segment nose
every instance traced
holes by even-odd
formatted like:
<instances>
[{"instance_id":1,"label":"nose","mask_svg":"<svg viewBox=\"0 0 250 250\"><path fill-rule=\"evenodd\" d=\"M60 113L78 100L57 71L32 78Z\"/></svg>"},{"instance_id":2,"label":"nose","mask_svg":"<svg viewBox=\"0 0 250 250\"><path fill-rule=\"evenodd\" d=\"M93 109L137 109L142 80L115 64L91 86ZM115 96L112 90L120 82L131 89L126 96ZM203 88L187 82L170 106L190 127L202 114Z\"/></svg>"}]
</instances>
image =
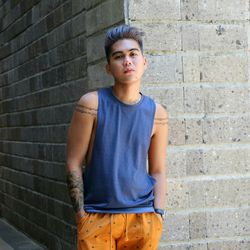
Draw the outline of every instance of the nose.
<instances>
[{"instance_id":1,"label":"nose","mask_svg":"<svg viewBox=\"0 0 250 250\"><path fill-rule=\"evenodd\" d=\"M125 66L130 65L131 65L131 60L129 56L125 56L124 58L124 62L123 62Z\"/></svg>"}]
</instances>

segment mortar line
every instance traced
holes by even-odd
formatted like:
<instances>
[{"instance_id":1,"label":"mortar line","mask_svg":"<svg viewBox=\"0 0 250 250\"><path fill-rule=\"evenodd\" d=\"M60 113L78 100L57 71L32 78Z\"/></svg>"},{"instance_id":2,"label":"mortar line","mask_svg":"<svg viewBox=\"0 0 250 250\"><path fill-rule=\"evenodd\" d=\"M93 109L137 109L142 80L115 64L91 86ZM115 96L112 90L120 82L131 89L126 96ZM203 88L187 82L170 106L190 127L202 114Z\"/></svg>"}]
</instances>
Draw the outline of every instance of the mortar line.
<instances>
[{"instance_id":1,"label":"mortar line","mask_svg":"<svg viewBox=\"0 0 250 250\"><path fill-rule=\"evenodd\" d=\"M45 73L61 67L61 66L65 66L75 61L86 58L86 54L83 54L83 55L75 57L75 58L64 61L61 62L52 66L49 66L42 70L32 75L30 75L21 79L19 79L8 84L3 87L6 88L7 88L15 86L17 84L19 84L23 82L21 81L29 80L37 76L41 76ZM46 54L50 52L45 52L47 53L38 56L38 57L31 59L33 60L27 61L23 64L19 66L22 67L23 67L23 65L31 62L34 60L38 59L40 57L44 56L47 58L49 58L45 55ZM19 67L18 65L17 67L13 68L9 71L7 72L6 73L6 74L10 74L11 73L10 71L17 71ZM79 78L74 78L76 79L69 80L65 79L65 82L70 81L76 80ZM60 85L60 82L59 83Z\"/></svg>"},{"instance_id":2,"label":"mortar line","mask_svg":"<svg viewBox=\"0 0 250 250\"><path fill-rule=\"evenodd\" d=\"M227 241L231 242L232 241L242 241L246 240L248 241L250 240L250 236L235 236L231 237L221 237L219 238L211 237L203 239L190 239L182 241L174 241L162 242L161 241L160 246L164 246L168 247L168 246L170 247L174 245L181 246L196 244L207 244L217 242L222 242L220 243Z\"/></svg>"},{"instance_id":3,"label":"mortar line","mask_svg":"<svg viewBox=\"0 0 250 250\"><path fill-rule=\"evenodd\" d=\"M11 115L17 115L21 113L24 114L22 113L27 113L35 111L45 111L47 109L52 109L60 107L69 106L76 103L78 100L79 99L71 101L70 100L66 103L59 103L52 105L39 107L33 108L22 110L10 112L8 112L0 114L0 119L2 116Z\"/></svg>"},{"instance_id":4,"label":"mortar line","mask_svg":"<svg viewBox=\"0 0 250 250\"><path fill-rule=\"evenodd\" d=\"M188 183L193 182L202 182L207 181L205 182L216 181L233 180L246 179L250 179L250 173L244 173L238 174L240 173L228 174L216 174L218 175L210 174L209 173L205 175L196 175L198 176L192 175L177 177L170 177L168 178L168 182L173 182L171 183L180 182Z\"/></svg>"},{"instance_id":5,"label":"mortar line","mask_svg":"<svg viewBox=\"0 0 250 250\"><path fill-rule=\"evenodd\" d=\"M222 212L229 211L233 212L242 211L250 211L250 206L246 205L242 205L244 206L234 207L225 207L227 206L221 207L205 207L191 208L177 209L175 208L174 210L170 209L167 209L167 216L172 217L172 216L185 215L189 215L193 213L202 213L211 214L215 212Z\"/></svg>"},{"instance_id":6,"label":"mortar line","mask_svg":"<svg viewBox=\"0 0 250 250\"><path fill-rule=\"evenodd\" d=\"M34 161L35 160L37 162L48 164L59 165L65 165L65 164L64 160L63 162L54 161L42 160L37 158L33 158L20 155L15 154L11 154L2 152L0 152L0 156L2 153L2 155L6 155L13 158L20 158L24 160Z\"/></svg>"},{"instance_id":7,"label":"mortar line","mask_svg":"<svg viewBox=\"0 0 250 250\"><path fill-rule=\"evenodd\" d=\"M53 178L47 177L49 176L44 176L38 175L35 173L26 172L21 170L18 170L11 168L3 166L0 167L7 169L5 170L9 171L13 173L13 172L19 175L20 174L24 175L25 176L32 177L33 181L35 179L40 179L42 181L46 181L65 186L67 186L66 182L66 178L65 180L60 180ZM31 190L35 190L31 186L31 188L24 186L21 184L17 185L20 186L21 186ZM7 180L13 183L12 180L8 179L4 179Z\"/></svg>"}]
</instances>

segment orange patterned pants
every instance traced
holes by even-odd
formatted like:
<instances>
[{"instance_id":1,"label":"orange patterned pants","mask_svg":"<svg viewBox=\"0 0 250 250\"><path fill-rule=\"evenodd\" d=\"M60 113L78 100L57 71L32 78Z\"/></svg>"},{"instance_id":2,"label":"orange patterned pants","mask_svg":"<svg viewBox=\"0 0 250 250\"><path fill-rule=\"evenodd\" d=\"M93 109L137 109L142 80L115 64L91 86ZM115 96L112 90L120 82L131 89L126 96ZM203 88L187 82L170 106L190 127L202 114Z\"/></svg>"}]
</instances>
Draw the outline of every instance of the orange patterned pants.
<instances>
[{"instance_id":1,"label":"orange patterned pants","mask_svg":"<svg viewBox=\"0 0 250 250\"><path fill-rule=\"evenodd\" d=\"M131 214L119 214L97 213L87 213L80 221L77 226L77 232L78 236L77 247L78 250L136 250L156 250L161 236L163 224L160 215L153 213Z\"/></svg>"}]
</instances>

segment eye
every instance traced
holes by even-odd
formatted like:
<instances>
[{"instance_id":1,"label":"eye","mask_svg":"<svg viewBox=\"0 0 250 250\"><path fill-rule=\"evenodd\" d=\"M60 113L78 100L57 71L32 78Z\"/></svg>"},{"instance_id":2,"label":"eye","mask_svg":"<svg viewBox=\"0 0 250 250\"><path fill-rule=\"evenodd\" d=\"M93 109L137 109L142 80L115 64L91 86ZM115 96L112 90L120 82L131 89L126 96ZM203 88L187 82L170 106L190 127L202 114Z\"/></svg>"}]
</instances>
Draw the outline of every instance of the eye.
<instances>
[{"instance_id":1,"label":"eye","mask_svg":"<svg viewBox=\"0 0 250 250\"><path fill-rule=\"evenodd\" d=\"M116 54L115 59L120 59L124 56L121 54L117 55Z\"/></svg>"},{"instance_id":2,"label":"eye","mask_svg":"<svg viewBox=\"0 0 250 250\"><path fill-rule=\"evenodd\" d=\"M130 56L134 57L138 55L138 53L136 52L132 52L131 51Z\"/></svg>"}]
</instances>

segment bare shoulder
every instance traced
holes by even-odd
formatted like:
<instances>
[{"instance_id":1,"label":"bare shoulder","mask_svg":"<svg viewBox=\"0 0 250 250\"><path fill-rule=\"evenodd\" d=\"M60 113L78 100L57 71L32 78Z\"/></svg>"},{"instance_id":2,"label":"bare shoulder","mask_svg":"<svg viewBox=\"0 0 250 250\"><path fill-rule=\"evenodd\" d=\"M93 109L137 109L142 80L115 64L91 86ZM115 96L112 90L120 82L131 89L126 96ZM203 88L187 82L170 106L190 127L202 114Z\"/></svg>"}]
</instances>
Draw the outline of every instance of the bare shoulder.
<instances>
[{"instance_id":1,"label":"bare shoulder","mask_svg":"<svg viewBox=\"0 0 250 250\"><path fill-rule=\"evenodd\" d=\"M98 104L98 93L97 91L93 91L85 94L80 98L76 106L75 110L80 112L83 113L93 115L95 116L97 114Z\"/></svg>"},{"instance_id":2,"label":"bare shoulder","mask_svg":"<svg viewBox=\"0 0 250 250\"><path fill-rule=\"evenodd\" d=\"M167 124L168 118L168 114L165 108L160 104L156 103L156 106L155 119L154 119L156 124Z\"/></svg>"},{"instance_id":3,"label":"bare shoulder","mask_svg":"<svg viewBox=\"0 0 250 250\"><path fill-rule=\"evenodd\" d=\"M78 103L78 104L88 106L92 108L93 108L97 109L98 105L98 92L96 91L91 91L93 92L89 92L83 95L80 99Z\"/></svg>"}]
</instances>

